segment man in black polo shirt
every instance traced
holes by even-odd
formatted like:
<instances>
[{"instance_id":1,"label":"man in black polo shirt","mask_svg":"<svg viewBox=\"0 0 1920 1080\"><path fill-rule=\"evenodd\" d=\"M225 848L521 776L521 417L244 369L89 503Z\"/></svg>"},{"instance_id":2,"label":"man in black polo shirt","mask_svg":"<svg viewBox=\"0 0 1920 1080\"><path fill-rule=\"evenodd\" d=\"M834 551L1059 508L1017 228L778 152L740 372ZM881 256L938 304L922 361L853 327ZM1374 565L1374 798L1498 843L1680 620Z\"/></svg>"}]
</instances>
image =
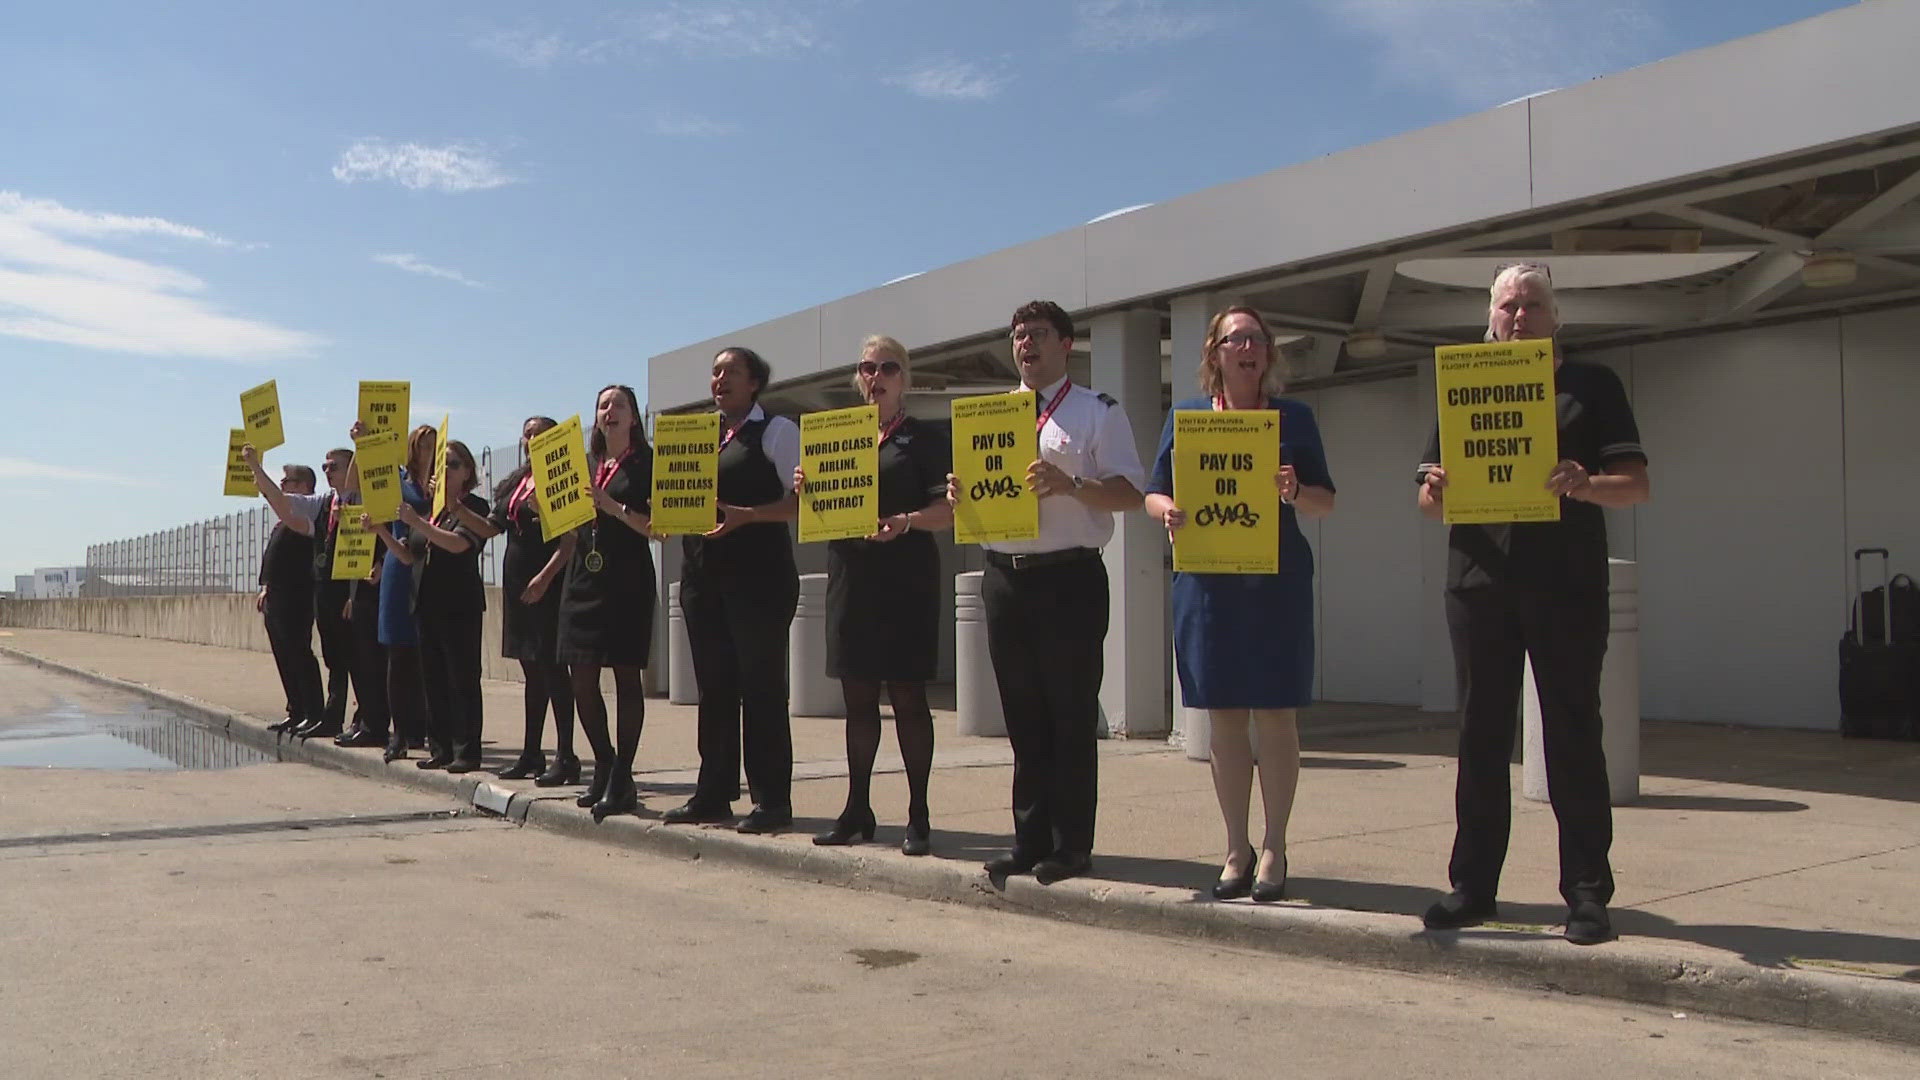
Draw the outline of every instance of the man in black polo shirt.
<instances>
[{"instance_id":1,"label":"man in black polo shirt","mask_svg":"<svg viewBox=\"0 0 1920 1080\"><path fill-rule=\"evenodd\" d=\"M1457 831L1449 868L1451 891L1424 914L1429 929L1454 929L1478 924L1496 915L1496 894L1511 827L1510 762L1526 659L1531 657L1538 695L1550 797L1559 826L1560 891L1569 908L1564 936L1576 944L1597 944L1613 937L1606 909L1615 888L1608 859L1612 833L1609 784L1603 750L1599 689L1608 632L1606 527L1602 508L1639 504L1650 496L1647 462L1628 399L1616 375L1604 366L1564 361L1555 348L1559 460L1546 486L1562 499L1560 522L1451 527L1446 608L1462 703L1456 794ZM1552 338L1559 325L1548 269L1532 264L1504 268L1491 286L1489 341ZM1437 428L1418 471L1420 509L1429 517L1442 517L1446 484Z\"/></svg>"},{"instance_id":2,"label":"man in black polo shirt","mask_svg":"<svg viewBox=\"0 0 1920 1080\"><path fill-rule=\"evenodd\" d=\"M283 521L275 524L264 548L259 576L260 592L255 606L262 613L270 647L287 700L287 718L272 729L289 730L323 719L325 705L318 664L313 654L314 604L313 543L310 533L291 528ZM315 485L314 470L304 465L285 465L278 489L283 495L312 496Z\"/></svg>"}]
</instances>

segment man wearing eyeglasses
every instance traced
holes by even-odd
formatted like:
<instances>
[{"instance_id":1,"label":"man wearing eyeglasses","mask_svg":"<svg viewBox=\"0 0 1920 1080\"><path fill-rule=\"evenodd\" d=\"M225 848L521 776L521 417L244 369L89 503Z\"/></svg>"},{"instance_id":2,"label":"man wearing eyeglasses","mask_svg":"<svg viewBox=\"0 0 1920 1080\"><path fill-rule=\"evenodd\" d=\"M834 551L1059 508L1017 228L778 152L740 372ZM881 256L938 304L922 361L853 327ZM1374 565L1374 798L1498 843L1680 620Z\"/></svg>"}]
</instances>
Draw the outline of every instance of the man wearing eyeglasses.
<instances>
[{"instance_id":1,"label":"man wearing eyeglasses","mask_svg":"<svg viewBox=\"0 0 1920 1080\"><path fill-rule=\"evenodd\" d=\"M1610 792L1602 742L1600 683L1609 625L1606 523L1602 510L1643 503L1650 495L1647 461L1630 404L1617 375L1603 365L1565 361L1555 345L1555 381L1559 455L1545 486L1562 501L1560 521L1493 525L1457 524L1450 528L1446 609L1463 705L1456 782L1456 835L1449 866L1451 891L1424 913L1426 927L1441 930L1473 926L1496 916L1496 891L1507 850L1511 818L1510 763L1525 662L1530 657L1538 692L1550 797L1559 828L1560 891L1569 908L1563 936L1573 944L1594 945L1613 938L1607 907L1615 890L1609 862L1612 828ZM1553 339L1560 325L1550 274L1541 264L1521 264L1501 269L1491 286L1487 341ZM1437 429L1417 472L1419 508L1430 518L1442 517L1447 481Z\"/></svg>"},{"instance_id":2,"label":"man wearing eyeglasses","mask_svg":"<svg viewBox=\"0 0 1920 1080\"><path fill-rule=\"evenodd\" d=\"M1043 885L1089 873L1094 840L1103 645L1108 626L1108 578L1100 553L1114 533L1114 515L1140 507L1145 477L1128 419L1113 399L1071 382L1066 373L1075 331L1067 312L1048 300L1020 306L1011 319L1012 349L1023 390L1035 392L1039 456L1027 469L1027 488L1041 501L1038 539L988 543L982 586L989 648L1015 759L1012 792L1015 835L1011 851L984 864L994 878L1031 871ZM949 474L948 501L957 502L961 478Z\"/></svg>"}]
</instances>

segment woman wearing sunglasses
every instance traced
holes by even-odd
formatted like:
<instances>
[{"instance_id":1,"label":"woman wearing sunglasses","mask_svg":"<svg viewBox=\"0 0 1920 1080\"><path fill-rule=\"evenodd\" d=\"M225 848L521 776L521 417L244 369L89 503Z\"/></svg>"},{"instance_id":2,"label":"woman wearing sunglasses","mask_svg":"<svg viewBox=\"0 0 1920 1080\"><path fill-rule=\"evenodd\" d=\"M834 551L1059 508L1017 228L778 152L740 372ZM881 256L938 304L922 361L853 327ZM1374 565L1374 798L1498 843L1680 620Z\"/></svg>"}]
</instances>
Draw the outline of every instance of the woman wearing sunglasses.
<instances>
[{"instance_id":1,"label":"woman wearing sunglasses","mask_svg":"<svg viewBox=\"0 0 1920 1080\"><path fill-rule=\"evenodd\" d=\"M425 692L429 758L416 764L421 769L445 768L449 773L466 773L480 769L483 714L481 691L481 629L485 603L479 560L486 539L461 522L459 508L484 519L489 510L486 502L472 492L478 483L476 464L465 443L455 440L446 445L446 505L438 518L432 521L403 502L398 518L411 532L403 556L418 577L416 609Z\"/></svg>"},{"instance_id":2,"label":"woman wearing sunglasses","mask_svg":"<svg viewBox=\"0 0 1920 1080\"><path fill-rule=\"evenodd\" d=\"M941 584L939 556L932 532L952 526L952 511L945 498L950 461L950 439L906 414L903 400L910 382L907 350L894 338L878 335L866 338L852 384L878 414L878 522L868 538L831 541L828 552L827 674L841 680L845 702L849 789L845 807L832 829L814 836L817 845L841 845L875 836L876 818L870 802L870 779L881 738L880 701L883 685L893 707L896 733L909 785L908 821L902 851L922 856L931 850L927 793L935 736L925 687L936 672ZM794 491L804 498L805 474L797 466L793 472Z\"/></svg>"},{"instance_id":3,"label":"woman wearing sunglasses","mask_svg":"<svg viewBox=\"0 0 1920 1080\"><path fill-rule=\"evenodd\" d=\"M1176 666L1185 705L1208 711L1212 776L1227 838L1225 866L1211 894L1221 900L1250 896L1260 903L1282 899L1287 871L1286 833L1300 772L1296 710L1310 701L1315 670L1313 555L1297 519L1331 514L1336 497L1314 415L1306 404L1277 396L1283 373L1271 330L1256 310L1232 306L1212 317L1205 338L1198 382L1206 396L1174 404L1174 410L1276 410L1280 413L1281 467L1274 477L1281 501L1278 574L1174 574L1172 593ZM1189 512L1174 502L1172 459L1175 413L1169 412L1144 502L1145 512L1164 525L1175 545ZM1265 832L1257 853L1249 840L1248 822L1256 747Z\"/></svg>"}]
</instances>

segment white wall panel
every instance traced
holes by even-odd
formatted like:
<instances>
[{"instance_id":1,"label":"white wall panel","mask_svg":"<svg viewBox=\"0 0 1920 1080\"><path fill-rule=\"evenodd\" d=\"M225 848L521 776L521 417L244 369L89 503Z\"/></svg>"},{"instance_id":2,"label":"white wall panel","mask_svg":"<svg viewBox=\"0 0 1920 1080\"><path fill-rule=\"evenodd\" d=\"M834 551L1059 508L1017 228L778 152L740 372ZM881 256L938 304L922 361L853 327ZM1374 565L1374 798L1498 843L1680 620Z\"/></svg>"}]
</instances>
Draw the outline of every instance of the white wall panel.
<instances>
[{"instance_id":1,"label":"white wall panel","mask_svg":"<svg viewBox=\"0 0 1920 1080\"><path fill-rule=\"evenodd\" d=\"M1860 547L1890 548L1893 569L1920 578L1920 308L1905 308L1846 318L1842 327L1844 401L1846 428L1845 485L1848 512L1845 544L1848 554ZM1847 585L1843 590L1836 620L1845 612Z\"/></svg>"},{"instance_id":2,"label":"white wall panel","mask_svg":"<svg viewBox=\"0 0 1920 1080\"><path fill-rule=\"evenodd\" d=\"M1340 388L1320 393L1314 402L1338 496L1335 513L1321 522L1315 551L1323 603L1319 647L1322 699L1415 705L1421 703L1422 599L1421 545L1427 532L1415 506L1412 475L1433 423L1421 409L1415 379L1403 379Z\"/></svg>"},{"instance_id":3,"label":"white wall panel","mask_svg":"<svg viewBox=\"0 0 1920 1080\"><path fill-rule=\"evenodd\" d=\"M1836 321L1822 321L1638 346L1634 353L1634 403L1651 462L1653 500L1638 511L1643 709L1648 717L1818 728L1837 725L1835 596L1844 565L1840 384Z\"/></svg>"}]
</instances>

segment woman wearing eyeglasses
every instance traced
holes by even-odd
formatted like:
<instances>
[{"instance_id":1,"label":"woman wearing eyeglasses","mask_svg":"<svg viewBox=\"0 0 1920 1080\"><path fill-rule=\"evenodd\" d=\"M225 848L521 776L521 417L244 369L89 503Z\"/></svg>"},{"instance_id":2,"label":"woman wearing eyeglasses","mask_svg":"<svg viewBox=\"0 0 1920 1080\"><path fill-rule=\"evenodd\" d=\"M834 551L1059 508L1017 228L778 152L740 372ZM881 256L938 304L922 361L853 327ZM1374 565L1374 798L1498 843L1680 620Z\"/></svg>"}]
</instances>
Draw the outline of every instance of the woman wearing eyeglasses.
<instances>
[{"instance_id":1,"label":"woman wearing eyeglasses","mask_svg":"<svg viewBox=\"0 0 1920 1080\"><path fill-rule=\"evenodd\" d=\"M485 519L463 512L461 522L481 536L507 535L501 569L503 610L501 640L502 656L518 660L523 674L524 731L521 755L498 776L503 779L535 778L535 785L543 787L576 783L580 776L580 761L574 751L574 700L569 669L557 659L558 616L562 590L559 584L573 555L573 532L546 541L533 492L534 480L528 456L529 439L558 425L550 417L538 416L524 420L519 447L520 465L495 487L492 515ZM556 753L550 768L542 750L545 716L550 707L553 715Z\"/></svg>"},{"instance_id":2,"label":"woman wearing eyeglasses","mask_svg":"<svg viewBox=\"0 0 1920 1080\"><path fill-rule=\"evenodd\" d=\"M414 611L414 587L411 567L404 556L408 527L404 524L372 523L363 513L362 522L377 534L386 552L378 571L378 641L386 651L388 707L391 719L390 738L383 759L389 762L407 758L409 747L424 746L426 725L418 631ZM423 423L408 435L406 464L401 473L401 501L418 513L431 505L421 485L432 473L438 430ZM357 421L349 433L356 439L368 430Z\"/></svg>"},{"instance_id":3,"label":"woman wearing eyeglasses","mask_svg":"<svg viewBox=\"0 0 1920 1080\"><path fill-rule=\"evenodd\" d=\"M589 437L590 493L598 510L593 522L577 529L563 587L556 657L569 666L578 721L595 757L593 779L576 804L590 809L595 820L636 809L637 797L632 771L644 724L642 673L648 661L656 596L653 558L649 541L652 450L645 437L636 396L630 386L610 385L597 394L593 429ZM601 691L601 668L612 668L616 698L615 731L609 735L607 706Z\"/></svg>"},{"instance_id":4,"label":"woman wearing eyeglasses","mask_svg":"<svg viewBox=\"0 0 1920 1080\"><path fill-rule=\"evenodd\" d=\"M1286 832L1298 780L1299 756L1296 710L1310 701L1314 671L1312 552L1298 524L1298 516L1321 517L1334 510L1335 494L1313 412L1305 404L1278 396L1282 373L1270 328L1253 308L1231 307L1213 316L1207 331L1198 379L1205 396L1177 403L1173 410L1277 410L1281 415L1281 467L1273 478L1282 500L1278 573L1268 575L1175 573L1172 588L1176 666L1186 707L1208 710L1212 776L1228 839L1222 875L1211 894L1223 900L1249 896L1262 903L1282 899L1287 871ZM1175 416L1169 413L1144 503L1145 512L1165 526L1175 545L1189 514L1174 499L1172 458ZM1265 826L1259 851L1249 841L1248 822L1256 743Z\"/></svg>"},{"instance_id":5,"label":"woman wearing eyeglasses","mask_svg":"<svg viewBox=\"0 0 1920 1080\"><path fill-rule=\"evenodd\" d=\"M880 699L883 685L893 706L896 733L909 785L908 821L902 851L923 856L931 850L927 794L935 736L925 687L936 671L939 638L940 566L933 531L951 527L952 511L945 498L951 440L905 413L903 400L910 383L907 349L891 336L867 337L852 383L878 414L878 519L875 531L864 539L833 540L828 547L827 674L841 680L845 703L849 788L846 803L833 828L814 837L817 845L845 845L857 836L871 841L877 824L870 802L870 777L881 739ZM792 480L796 496L805 499L805 474L796 466Z\"/></svg>"},{"instance_id":6,"label":"woman wearing eyeglasses","mask_svg":"<svg viewBox=\"0 0 1920 1080\"><path fill-rule=\"evenodd\" d=\"M421 769L445 768L449 773L466 773L480 769L483 714L481 691L481 631L485 602L479 561L486 539L461 522L459 508L484 519L488 504L472 492L478 482L475 461L464 443L453 439L446 444L446 504L438 518L432 521L403 502L398 513L411 534L401 553L419 578L415 606L425 694L429 758L416 764Z\"/></svg>"}]
</instances>

